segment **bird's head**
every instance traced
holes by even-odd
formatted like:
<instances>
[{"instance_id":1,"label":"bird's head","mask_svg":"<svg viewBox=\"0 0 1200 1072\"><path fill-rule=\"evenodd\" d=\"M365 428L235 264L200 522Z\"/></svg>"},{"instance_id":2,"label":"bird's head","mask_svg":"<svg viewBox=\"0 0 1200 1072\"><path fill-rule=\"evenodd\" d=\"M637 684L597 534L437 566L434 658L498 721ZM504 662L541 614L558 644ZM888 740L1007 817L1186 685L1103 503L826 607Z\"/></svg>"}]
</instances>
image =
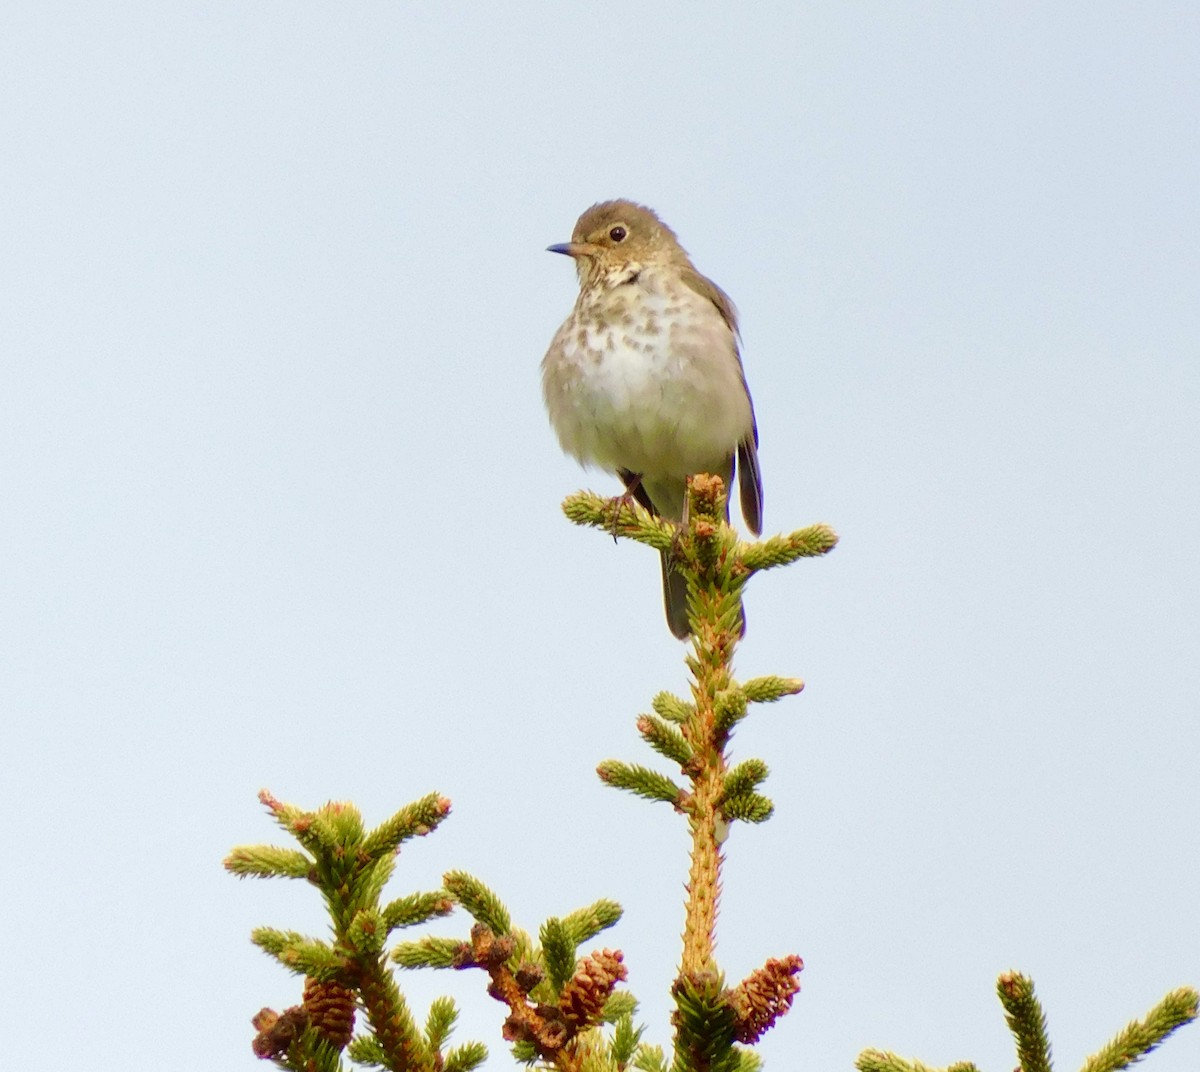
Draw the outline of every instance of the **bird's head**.
<instances>
[{"instance_id":1,"label":"bird's head","mask_svg":"<svg viewBox=\"0 0 1200 1072\"><path fill-rule=\"evenodd\" d=\"M627 200L615 200L596 204L584 212L577 222L570 242L549 246L547 250L574 257L582 286L624 283L647 266L675 264L686 266L691 264L672 230L650 209Z\"/></svg>"}]
</instances>

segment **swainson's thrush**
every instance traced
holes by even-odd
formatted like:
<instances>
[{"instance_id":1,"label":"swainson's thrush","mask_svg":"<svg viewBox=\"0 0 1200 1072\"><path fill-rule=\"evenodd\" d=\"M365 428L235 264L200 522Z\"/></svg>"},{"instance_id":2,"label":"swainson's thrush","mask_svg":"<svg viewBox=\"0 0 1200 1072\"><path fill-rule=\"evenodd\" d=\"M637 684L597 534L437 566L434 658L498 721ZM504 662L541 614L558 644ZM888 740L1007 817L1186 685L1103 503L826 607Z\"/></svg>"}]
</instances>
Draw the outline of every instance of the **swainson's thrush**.
<instances>
[{"instance_id":1,"label":"swainson's thrush","mask_svg":"<svg viewBox=\"0 0 1200 1072\"><path fill-rule=\"evenodd\" d=\"M548 248L574 258L581 286L574 309L555 336L542 363L543 398L563 450L585 465L594 465L619 475L630 495L651 512L676 521L684 520L687 477L701 472L719 474L730 488L737 458L742 513L747 527L756 535L761 531L763 492L757 454L757 428L738 348L737 314L730 297L695 268L673 231L650 209L623 199L595 204L578 219L570 242ZM687 638L686 586L664 552L662 564L667 621L674 636Z\"/></svg>"}]
</instances>

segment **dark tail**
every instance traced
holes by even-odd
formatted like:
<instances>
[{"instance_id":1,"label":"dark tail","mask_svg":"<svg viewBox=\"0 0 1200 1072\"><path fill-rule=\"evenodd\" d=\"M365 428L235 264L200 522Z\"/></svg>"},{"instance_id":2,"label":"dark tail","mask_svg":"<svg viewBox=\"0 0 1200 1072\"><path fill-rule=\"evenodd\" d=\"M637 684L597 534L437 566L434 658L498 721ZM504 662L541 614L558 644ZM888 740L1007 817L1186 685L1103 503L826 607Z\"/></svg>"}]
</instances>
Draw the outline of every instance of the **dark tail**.
<instances>
[{"instance_id":1,"label":"dark tail","mask_svg":"<svg viewBox=\"0 0 1200 1072\"><path fill-rule=\"evenodd\" d=\"M671 567L668 552L663 552L661 558L664 600L667 622L670 630L675 637L685 641L691 634L687 612L687 586L683 576ZM746 629L744 602L741 608L741 618L739 635L744 637Z\"/></svg>"},{"instance_id":2,"label":"dark tail","mask_svg":"<svg viewBox=\"0 0 1200 1072\"><path fill-rule=\"evenodd\" d=\"M687 586L683 576L671 567L668 552L662 552L661 559L664 600L667 622L670 630L674 636L685 641L690 634L687 610Z\"/></svg>"}]
</instances>

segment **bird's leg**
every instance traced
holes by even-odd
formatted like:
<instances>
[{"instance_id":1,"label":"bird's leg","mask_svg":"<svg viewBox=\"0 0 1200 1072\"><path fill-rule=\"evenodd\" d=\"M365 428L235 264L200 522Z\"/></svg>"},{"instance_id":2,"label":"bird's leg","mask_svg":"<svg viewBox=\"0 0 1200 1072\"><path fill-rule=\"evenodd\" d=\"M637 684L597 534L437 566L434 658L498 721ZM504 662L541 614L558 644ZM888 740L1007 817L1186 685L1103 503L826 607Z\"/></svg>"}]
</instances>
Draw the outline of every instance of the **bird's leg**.
<instances>
[{"instance_id":1,"label":"bird's leg","mask_svg":"<svg viewBox=\"0 0 1200 1072\"><path fill-rule=\"evenodd\" d=\"M621 508L631 506L635 500L636 492L640 488L642 479L641 475L622 470L618 473L626 485L623 493L612 500L613 508L613 514L611 528L611 534L615 542L617 541L619 516Z\"/></svg>"},{"instance_id":2,"label":"bird's leg","mask_svg":"<svg viewBox=\"0 0 1200 1072\"><path fill-rule=\"evenodd\" d=\"M686 480L685 488L683 512L672 540L671 555L673 559L678 556L681 542L684 534L687 530L690 519L690 501L691 477Z\"/></svg>"}]
</instances>

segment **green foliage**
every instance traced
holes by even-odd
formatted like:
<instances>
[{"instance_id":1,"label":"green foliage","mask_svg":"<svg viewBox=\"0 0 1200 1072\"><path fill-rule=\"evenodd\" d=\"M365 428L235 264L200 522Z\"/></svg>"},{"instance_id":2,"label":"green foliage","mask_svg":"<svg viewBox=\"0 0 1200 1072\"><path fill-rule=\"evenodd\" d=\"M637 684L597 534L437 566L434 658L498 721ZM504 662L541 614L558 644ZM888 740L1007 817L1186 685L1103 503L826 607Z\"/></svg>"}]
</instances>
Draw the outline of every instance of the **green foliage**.
<instances>
[{"instance_id":1,"label":"green foliage","mask_svg":"<svg viewBox=\"0 0 1200 1072\"><path fill-rule=\"evenodd\" d=\"M762 1059L754 1051L743 1048L737 1048L735 1052L738 1062L737 1066L738 1072L758 1072L762 1069L763 1065Z\"/></svg>"},{"instance_id":2,"label":"green foliage","mask_svg":"<svg viewBox=\"0 0 1200 1072\"><path fill-rule=\"evenodd\" d=\"M485 1046L479 1042L468 1042L450 1050L446 1055L443 1067L443 1072L470 1072L482 1064L488 1056L488 1052Z\"/></svg>"},{"instance_id":3,"label":"green foliage","mask_svg":"<svg viewBox=\"0 0 1200 1072\"><path fill-rule=\"evenodd\" d=\"M375 830L367 832L355 806L332 802L310 813L278 800L265 791L259 796L277 822L298 840L308 854L261 845L235 849L226 860L226 869L239 876L308 878L318 887L330 915L334 940L324 941L295 932L261 926L252 933L252 941L291 971L306 978L303 1004L279 1014L267 1009L256 1015L255 1053L273 1058L280 1067L315 1072L342 1072L342 1052L357 1063L401 1072L435 1072L450 1066L443 1050L455 1017L450 999L438 999L431 1009L424 1034L418 1031L392 973L385 966L384 945L390 930L446 911L445 894L412 894L380 906L382 887L393 872L397 847L404 839L432 831L448 813L448 802L432 794L399 812ZM474 1043L455 1051L458 1069L473 1068L481 1062L482 1044ZM365 1016L366 1028L353 1035L358 1010Z\"/></svg>"},{"instance_id":4,"label":"green foliage","mask_svg":"<svg viewBox=\"0 0 1200 1072\"><path fill-rule=\"evenodd\" d=\"M424 1030L425 1038L431 1052L440 1052L444 1047L458 1018L458 1013L455 1003L451 998L443 996L437 998L431 1003Z\"/></svg>"},{"instance_id":5,"label":"green foliage","mask_svg":"<svg viewBox=\"0 0 1200 1072\"><path fill-rule=\"evenodd\" d=\"M695 714L695 706L666 691L662 691L655 695L651 703L653 711L662 718L670 722L681 725L686 723Z\"/></svg>"},{"instance_id":6,"label":"green foliage","mask_svg":"<svg viewBox=\"0 0 1200 1072\"><path fill-rule=\"evenodd\" d=\"M737 764L728 771L723 780L723 792L726 797L744 796L751 792L768 777L769 772L766 764L760 759L750 759Z\"/></svg>"},{"instance_id":7,"label":"green foliage","mask_svg":"<svg viewBox=\"0 0 1200 1072\"><path fill-rule=\"evenodd\" d=\"M346 1050L347 1056L356 1063L370 1067L383 1067L387 1057L379 1041L372 1035L359 1035L352 1040Z\"/></svg>"},{"instance_id":8,"label":"green foliage","mask_svg":"<svg viewBox=\"0 0 1200 1072\"><path fill-rule=\"evenodd\" d=\"M443 876L444 885L449 894L477 921L484 924L496 935L507 935L513 927L507 910L497 895L478 879L464 871L452 871Z\"/></svg>"},{"instance_id":9,"label":"green foliage","mask_svg":"<svg viewBox=\"0 0 1200 1072\"><path fill-rule=\"evenodd\" d=\"M679 803L683 791L670 778L648 768L613 760L606 760L598 766L597 771L602 781L617 788L625 789L646 799L660 801L675 805Z\"/></svg>"},{"instance_id":10,"label":"green foliage","mask_svg":"<svg viewBox=\"0 0 1200 1072\"><path fill-rule=\"evenodd\" d=\"M825 526L774 539L763 553L761 544L740 544L727 525L723 484L710 477L696 477L689 486L689 524L675 536L671 557L687 584L693 646L685 661L692 675L692 704L663 691L651 701L655 714L640 716L638 732L656 753L675 763L691 785L685 790L667 776L640 765L609 759L597 769L604 782L650 800L665 801L686 815L692 840L682 966L673 991L676 1003L673 1072L748 1072L759 1063L749 1051L736 1045L737 1038L756 1040L790 1005L794 987L779 980L780 968L764 969L755 977L758 987L738 988L736 1013L734 995L723 991L715 967L715 927L723 843L731 819L760 823L770 817L774 806L756 790L767 775L766 763L752 758L731 766L727 751L732 729L747 716L751 702L768 702L799 691L802 683L789 677L760 677L743 686L732 678L732 656L742 633L741 590L755 568L832 548L836 538ZM567 503L568 514L582 523L600 524L602 516L596 501L578 495ZM636 1067L658 1069L654 1051L642 1046L633 1059ZM650 533L637 527L645 519L635 518L624 534L651 544Z\"/></svg>"},{"instance_id":11,"label":"green foliage","mask_svg":"<svg viewBox=\"0 0 1200 1072\"><path fill-rule=\"evenodd\" d=\"M676 1030L675 1060L671 1072L695 1072L700 1069L716 1072L738 1072L740 1061L734 1046L735 1014L727 999L720 976L714 972L679 976L672 987L676 1008L673 1018Z\"/></svg>"},{"instance_id":12,"label":"green foliage","mask_svg":"<svg viewBox=\"0 0 1200 1072\"><path fill-rule=\"evenodd\" d=\"M621 1016L616 1022L612 1037L609 1045L609 1056L613 1063L620 1067L627 1065L632 1061L637 1051L640 1040L644 1029L634 1027L632 1015L626 1014Z\"/></svg>"},{"instance_id":13,"label":"green foliage","mask_svg":"<svg viewBox=\"0 0 1200 1072\"><path fill-rule=\"evenodd\" d=\"M397 944L390 954L393 961L404 968L473 968L485 971L490 978L489 993L510 1008L504 1032L518 1061L554 1065L577 1039L579 1048L564 1067L586 1072L610 1072L607 1065L597 1065L597 1046L607 1052L596 1031L600 1026L634 1014L636 1002L630 994L613 989L625 977L620 955L605 951L580 958L578 947L621 919L622 908L614 901L602 899L562 917L551 917L541 925L537 944L523 930L512 924L510 914L497 895L476 878L460 871L442 876L448 892L469 902L477 921L467 939L425 937ZM426 1037L439 1037L436 1004L426 1027ZM485 920L508 928L499 935ZM588 1055L583 1064L570 1063L584 1054ZM464 1062L474 1051L462 1050Z\"/></svg>"},{"instance_id":14,"label":"green foliage","mask_svg":"<svg viewBox=\"0 0 1200 1072\"><path fill-rule=\"evenodd\" d=\"M742 690L750 702L757 703L775 702L787 696L798 694L804 687L802 680L775 676L765 676L748 680L742 684Z\"/></svg>"},{"instance_id":15,"label":"green foliage","mask_svg":"<svg viewBox=\"0 0 1200 1072\"><path fill-rule=\"evenodd\" d=\"M452 968L457 967L465 945L461 940L427 936L418 940L398 943L391 952L391 959L399 966L406 969L429 968Z\"/></svg>"},{"instance_id":16,"label":"green foliage","mask_svg":"<svg viewBox=\"0 0 1200 1072\"><path fill-rule=\"evenodd\" d=\"M615 1023L626 1016L632 1018L636 1011L637 1003L633 995L626 991L618 991L611 996L605 1006L602 1015L603 1022L616 1024Z\"/></svg>"},{"instance_id":17,"label":"green foliage","mask_svg":"<svg viewBox=\"0 0 1200 1072\"><path fill-rule=\"evenodd\" d=\"M346 1067L340 1058L341 1051L331 1045L310 1027L304 1030L291 1044L284 1053L276 1056L275 1063L280 1067L296 1072L346 1072Z\"/></svg>"},{"instance_id":18,"label":"green foliage","mask_svg":"<svg viewBox=\"0 0 1200 1072\"><path fill-rule=\"evenodd\" d=\"M346 960L326 942L291 931L279 931L272 928L261 927L254 930L251 935L251 940L291 972L301 976L312 976L325 980L335 978L346 969Z\"/></svg>"},{"instance_id":19,"label":"green foliage","mask_svg":"<svg viewBox=\"0 0 1200 1072\"><path fill-rule=\"evenodd\" d=\"M642 1045L638 1050L633 1062L633 1067L642 1072L668 1072L668 1065L661 1046L650 1046Z\"/></svg>"},{"instance_id":20,"label":"green foliage","mask_svg":"<svg viewBox=\"0 0 1200 1072\"><path fill-rule=\"evenodd\" d=\"M1197 1019L1200 1002L1200 995L1194 988L1186 987L1169 992L1141 1021L1131 1022L1097 1053L1085 1062L1082 1072L1115 1072L1140 1060L1154 1049L1180 1026Z\"/></svg>"},{"instance_id":21,"label":"green foliage","mask_svg":"<svg viewBox=\"0 0 1200 1072\"><path fill-rule=\"evenodd\" d=\"M860 1054L856 1062L859 1072L942 1072L918 1061L902 1058L891 1052L869 1049ZM951 1066L957 1068L961 1066Z\"/></svg>"},{"instance_id":22,"label":"green foliage","mask_svg":"<svg viewBox=\"0 0 1200 1072\"><path fill-rule=\"evenodd\" d=\"M330 916L330 941L264 926L254 930L251 940L290 971L305 978L304 1003L278 1013L265 1009L255 1017L255 1053L295 1072L345 1072L347 1061L394 1072L473 1072L488 1053L479 1041L448 1048L459 1010L448 996L434 999L419 1030L390 967L473 969L487 975L487 992L507 1007L503 1033L517 1061L566 1072L759 1072L762 1062L750 1047L791 1007L803 963L795 954L768 961L734 988L726 988L716 960L715 931L724 842L733 820L760 823L772 816L773 804L758 790L769 774L764 761L754 758L731 762L731 731L759 704L774 702L804 689L799 678L763 675L740 683L733 678L732 657L741 637L741 591L752 573L826 553L838 542L829 526L817 525L753 543L740 542L728 526L724 489L717 479L698 475L689 482L689 522L681 528L636 506L580 493L563 505L570 518L668 553L687 584L692 636L687 656L692 701L660 691L637 723L638 733L654 752L677 766L687 787L648 767L609 759L597 767L602 781L646 799L668 803L684 815L692 842L682 960L672 988L674 1043L670 1061L661 1047L643 1043L633 995L617 988L626 974L621 953L581 949L622 917L619 904L605 899L542 923L536 942L518 927L496 893L465 870L446 873L443 890L409 893L381 903L403 842L434 831L449 813L449 802L433 793L407 805L370 831L353 804L333 802L308 812L263 793L260 799L301 848L254 845L233 849L224 866L237 877L306 879L318 888ZM1200 994L1188 987L1169 993L1143 1020L1132 1022L1085 1064L1082 1072L1118 1072L1141 1059L1178 1027L1197 1018ZM1006 972L997 985L1022 1072L1052 1072L1045 1015L1028 977ZM385 948L393 932L448 915L457 902L474 921L468 937L423 937ZM857 1059L858 1072L936 1072L927 1065L884 1051L867 1049ZM945 1072L979 1072L973 1064L959 1061Z\"/></svg>"},{"instance_id":23,"label":"green foliage","mask_svg":"<svg viewBox=\"0 0 1200 1072\"><path fill-rule=\"evenodd\" d=\"M610 534L635 540L659 551L672 552L677 533L676 526L669 520L653 515L637 504L624 504L614 518L611 499L588 492L579 492L568 497L562 504L564 515L575 524L592 526Z\"/></svg>"},{"instance_id":24,"label":"green foliage","mask_svg":"<svg viewBox=\"0 0 1200 1072\"><path fill-rule=\"evenodd\" d=\"M449 807L447 802L436 794L430 794L402 808L373 831L362 841L362 853L366 859L376 859L395 854L404 842L418 836L425 836L434 830L448 815Z\"/></svg>"},{"instance_id":25,"label":"green foliage","mask_svg":"<svg viewBox=\"0 0 1200 1072\"><path fill-rule=\"evenodd\" d=\"M278 877L300 879L308 879L312 865L312 859L302 852L268 845L242 846L232 851L226 861L226 869L240 877L260 877L265 878Z\"/></svg>"},{"instance_id":26,"label":"green foliage","mask_svg":"<svg viewBox=\"0 0 1200 1072\"><path fill-rule=\"evenodd\" d=\"M514 1059L521 1063L532 1065L538 1060L538 1051L532 1043L525 1041L517 1041L511 1047L510 1052Z\"/></svg>"},{"instance_id":27,"label":"green foliage","mask_svg":"<svg viewBox=\"0 0 1200 1072\"><path fill-rule=\"evenodd\" d=\"M752 572L774 568L787 565L803 557L816 557L829 552L837 544L837 536L829 526L818 524L789 534L770 537L754 544L743 545L744 549L741 559L743 566Z\"/></svg>"},{"instance_id":28,"label":"green foliage","mask_svg":"<svg viewBox=\"0 0 1200 1072\"><path fill-rule=\"evenodd\" d=\"M638 730L643 738L655 751L684 768L693 757L693 749L681 733L665 720L649 715L643 715L638 722Z\"/></svg>"},{"instance_id":29,"label":"green foliage","mask_svg":"<svg viewBox=\"0 0 1200 1072\"><path fill-rule=\"evenodd\" d=\"M1143 1020L1131 1023L1097 1053L1085 1061L1082 1072L1116 1072L1143 1058L1177 1028L1197 1018L1200 995L1193 988L1181 988L1167 994ZM1009 971L998 979L997 991L1016 1044L1020 1072L1049 1072L1051 1066L1045 1016L1030 978ZM942 1072L919 1061L900 1057L890 1052L871 1049L859 1055L856 1065L860 1072ZM969 1062L960 1062L950 1066L944 1072L978 1072L977 1066Z\"/></svg>"},{"instance_id":30,"label":"green foliage","mask_svg":"<svg viewBox=\"0 0 1200 1072\"><path fill-rule=\"evenodd\" d=\"M556 997L574 973L576 962L575 952L576 944L559 918L551 917L542 924L539 936L541 943L543 961L552 987Z\"/></svg>"},{"instance_id":31,"label":"green foliage","mask_svg":"<svg viewBox=\"0 0 1200 1072\"><path fill-rule=\"evenodd\" d=\"M1006 1014L1006 1019L1017 1043L1018 1058L1023 1072L1052 1072L1046 1020L1040 1004L1035 995L1032 980L1015 973L1005 973L998 981L997 990Z\"/></svg>"},{"instance_id":32,"label":"green foliage","mask_svg":"<svg viewBox=\"0 0 1200 1072\"><path fill-rule=\"evenodd\" d=\"M388 934L395 930L426 922L432 918L448 916L453 910L453 902L443 890L430 893L414 893L390 902L382 908L381 919Z\"/></svg>"},{"instance_id":33,"label":"green foliage","mask_svg":"<svg viewBox=\"0 0 1200 1072\"><path fill-rule=\"evenodd\" d=\"M616 924L622 917L623 909L616 901L601 899L586 907L568 914L562 921L563 925L576 947L590 941L600 933Z\"/></svg>"},{"instance_id":34,"label":"green foliage","mask_svg":"<svg viewBox=\"0 0 1200 1072\"><path fill-rule=\"evenodd\" d=\"M722 734L726 734L748 714L748 701L743 689L737 687L716 691L713 703L716 730Z\"/></svg>"},{"instance_id":35,"label":"green foliage","mask_svg":"<svg viewBox=\"0 0 1200 1072\"><path fill-rule=\"evenodd\" d=\"M362 954L376 956L382 952L387 933L380 910L371 908L363 908L355 912L346 931L347 937L351 945Z\"/></svg>"},{"instance_id":36,"label":"green foliage","mask_svg":"<svg viewBox=\"0 0 1200 1072\"><path fill-rule=\"evenodd\" d=\"M773 815L774 807L770 800L758 793L746 793L725 798L721 805L721 813L729 821L741 821L755 824L765 822Z\"/></svg>"}]
</instances>

